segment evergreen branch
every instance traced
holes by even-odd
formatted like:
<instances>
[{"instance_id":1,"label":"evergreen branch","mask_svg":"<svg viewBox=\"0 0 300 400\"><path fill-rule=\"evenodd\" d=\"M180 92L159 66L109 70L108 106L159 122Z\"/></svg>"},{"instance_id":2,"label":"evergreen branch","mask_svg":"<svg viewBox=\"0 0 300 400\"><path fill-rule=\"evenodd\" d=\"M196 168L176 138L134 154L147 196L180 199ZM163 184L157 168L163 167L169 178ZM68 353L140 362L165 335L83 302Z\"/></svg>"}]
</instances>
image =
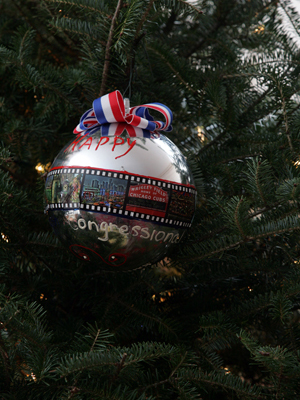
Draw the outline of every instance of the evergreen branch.
<instances>
[{"instance_id":1,"label":"evergreen branch","mask_svg":"<svg viewBox=\"0 0 300 400\"><path fill-rule=\"evenodd\" d=\"M235 210L234 215L235 223L238 228L239 231L241 235L244 239L246 239L246 235L243 230L239 220L239 209L244 199L242 198L241 198L238 203Z\"/></svg>"},{"instance_id":2,"label":"evergreen branch","mask_svg":"<svg viewBox=\"0 0 300 400\"><path fill-rule=\"evenodd\" d=\"M81 373L86 370L89 370L97 368L106 368L115 366L115 362L110 356L108 361L106 356L105 358L102 353L100 356L98 353L91 353L87 358L87 354L83 353L81 354L77 354L73 355L73 358L65 359L64 362L65 365L61 365L58 369L58 374L59 372L61 378L65 378L71 374Z\"/></svg>"},{"instance_id":3,"label":"evergreen branch","mask_svg":"<svg viewBox=\"0 0 300 400\"><path fill-rule=\"evenodd\" d=\"M114 371L121 366L121 370L130 366L164 357L170 357L175 352L175 348L168 344L152 342L145 342L143 343L134 344L130 347L122 348L113 348L109 351L95 352L90 353L88 352L70 354L63 359L57 370L61 378L67 377L72 374L82 373L84 371L96 369L101 369L110 367L114 367ZM117 361L121 353L122 355L121 361Z\"/></svg>"},{"instance_id":4,"label":"evergreen branch","mask_svg":"<svg viewBox=\"0 0 300 400\"><path fill-rule=\"evenodd\" d=\"M199 239L195 240L191 240L186 243L186 246L190 247L196 244L198 244L202 242L206 242L213 238L217 236L228 229L228 228L229 227L226 225L219 227L206 235L200 237ZM284 204L284 202L279 201L260 209L259 210L254 212L248 213L244 219L251 219L263 214L267 211L269 211L273 209L275 209L279 206ZM251 240L255 240L255 238L259 238L259 236L254 235L256 236L250 237L246 235L244 237L244 243L246 243ZM233 245L234 246L232 247L239 246L242 242L240 241ZM230 245L227 249L223 247L220 251L224 251L224 249L230 250L232 248ZM294 215L297 210L295 209L289 214ZM297 229L297 227L295 227L291 229ZM286 255L290 258L289 254ZM268 235L268 233L267 233L263 235ZM242 227L241 230L243 232ZM293 260L292 257L291 260ZM262 237L261 235L260 238Z\"/></svg>"},{"instance_id":5,"label":"evergreen branch","mask_svg":"<svg viewBox=\"0 0 300 400\"><path fill-rule=\"evenodd\" d=\"M217 165L220 164L227 164L233 161L237 161L245 159L254 158L261 155L259 154L261 153L254 153L252 154L248 154L236 156L228 159L224 159L220 161L217 161Z\"/></svg>"},{"instance_id":6,"label":"evergreen branch","mask_svg":"<svg viewBox=\"0 0 300 400\"><path fill-rule=\"evenodd\" d=\"M143 387L143 391L147 391L148 389L155 388L159 386L163 385L167 383L171 383L169 378L166 379L162 380L149 385L144 388Z\"/></svg>"},{"instance_id":7,"label":"evergreen branch","mask_svg":"<svg viewBox=\"0 0 300 400\"><path fill-rule=\"evenodd\" d=\"M286 100L283 91L282 87L278 80L276 79L271 75L268 76L274 81L280 94L282 105L282 109L284 120L285 128L285 132L288 142L289 146L291 151L294 152L293 146L290 135L289 128L288 118L286 108Z\"/></svg>"},{"instance_id":8,"label":"evergreen branch","mask_svg":"<svg viewBox=\"0 0 300 400\"><path fill-rule=\"evenodd\" d=\"M229 227L225 226L222 226L205 235L200 237L200 238L196 240L192 240L187 243L188 246L195 244L205 241L209 240L209 239L213 238L217 235L218 235L223 232Z\"/></svg>"},{"instance_id":9,"label":"evergreen branch","mask_svg":"<svg viewBox=\"0 0 300 400\"><path fill-rule=\"evenodd\" d=\"M123 1L124 0L118 0L118 3L113 17L112 20L108 37L105 52L105 58L102 76L102 80L101 85L99 96L103 96L106 92L106 88L108 76L109 67L110 67L111 56L110 54L112 43L114 31L117 20Z\"/></svg>"},{"instance_id":10,"label":"evergreen branch","mask_svg":"<svg viewBox=\"0 0 300 400\"><path fill-rule=\"evenodd\" d=\"M138 44L141 39L145 35L145 31L140 35L136 35L136 29L135 25L140 19L141 8L143 3L138 0L135 0L130 3L132 4L123 5L128 8L120 25L115 33L116 40L113 46L115 50L120 56L124 64L125 62L125 58L123 54L124 52L123 48L129 47L132 40L131 50L129 54L133 53L134 49ZM127 62L128 64L128 59L132 58L127 56ZM127 51L124 53L127 55Z\"/></svg>"},{"instance_id":11,"label":"evergreen branch","mask_svg":"<svg viewBox=\"0 0 300 400\"><path fill-rule=\"evenodd\" d=\"M165 379L148 386L144 389L146 390L152 387L157 387L166 383L172 384L172 386L180 384L182 382L190 382L195 383L202 386L203 383L207 384L209 387L214 386L224 389L226 392L231 391L235 392L237 396L241 398L245 398L245 396L255 399L260 399L265 398L265 396L261 397L261 389L257 386L252 386L249 384L243 383L240 378L232 375L225 375L223 371L221 372L217 371L210 373L202 373L202 371L196 371L193 369L182 369L179 374L175 377Z\"/></svg>"},{"instance_id":12,"label":"evergreen branch","mask_svg":"<svg viewBox=\"0 0 300 400\"><path fill-rule=\"evenodd\" d=\"M47 81L43 78L41 76L41 81L45 86L46 87L57 94L58 96L73 106L77 111L80 115L83 111L83 108L78 107L78 106L75 102L68 98L68 96L62 92L62 91L57 88L51 83Z\"/></svg>"},{"instance_id":13,"label":"evergreen branch","mask_svg":"<svg viewBox=\"0 0 300 400\"><path fill-rule=\"evenodd\" d=\"M0 335L0 351L5 367L5 372L4 370L5 375L5 379L7 390L11 385L11 379L9 371L11 371L11 365L8 353L3 339L2 335ZM6 329L1 326L4 324L0 323L0 330L4 329Z\"/></svg>"},{"instance_id":14,"label":"evergreen branch","mask_svg":"<svg viewBox=\"0 0 300 400\"><path fill-rule=\"evenodd\" d=\"M62 45L50 32L46 30L44 25L40 24L38 19L36 18L32 18L32 13L29 11L23 3L22 6L18 0L11 0L13 5L16 9L24 18L33 29L37 32L41 39L48 43L49 44L54 46L61 52L65 52L73 56L74 56L75 53L74 53L72 48L68 46L62 46Z\"/></svg>"},{"instance_id":15,"label":"evergreen branch","mask_svg":"<svg viewBox=\"0 0 300 400\"><path fill-rule=\"evenodd\" d=\"M69 18L59 19L58 18L53 21L50 21L50 24L59 30L59 32L64 32L64 31L77 34L81 36L85 36L88 39L92 38L95 41L99 43L103 46L105 46L106 42L102 40L98 37L96 29L97 29L97 27L90 23L91 24L86 24L84 20L84 22L80 20L72 19Z\"/></svg>"},{"instance_id":16,"label":"evergreen branch","mask_svg":"<svg viewBox=\"0 0 300 400\"><path fill-rule=\"evenodd\" d=\"M239 240L227 246L222 247L208 253L203 254L199 256L191 256L189 257L189 261L199 261L203 259L209 258L218 254L221 253L231 250L237 247L242 244L246 243L250 241L253 241L267 237L284 233L292 232L296 230L300 229L300 226L292 226L294 227L285 228L277 230L270 231L260 234L254 235L256 236L248 236L244 238L246 239L240 240ZM179 256L178 261L186 261L186 257L180 257Z\"/></svg>"},{"instance_id":17,"label":"evergreen branch","mask_svg":"<svg viewBox=\"0 0 300 400\"><path fill-rule=\"evenodd\" d=\"M102 316L101 321L102 322L106 320L107 316L113 307L115 302L109 301ZM134 289L139 287L140 283L140 282L138 281L127 287L127 289L122 293L123 297L125 293L134 291ZM96 274L91 274L93 275L88 275L90 278L90 276L94 276ZM143 282L146 283L148 285L149 283L147 282ZM101 273L102 275L102 272Z\"/></svg>"},{"instance_id":18,"label":"evergreen branch","mask_svg":"<svg viewBox=\"0 0 300 400\"><path fill-rule=\"evenodd\" d=\"M153 5L153 3L157 0L150 0L150 1L147 8L144 13L136 30L135 36L135 40L137 40L140 31L145 22L148 15Z\"/></svg>"},{"instance_id":19,"label":"evergreen branch","mask_svg":"<svg viewBox=\"0 0 300 400\"><path fill-rule=\"evenodd\" d=\"M252 110L257 106L262 103L262 102L267 96L271 91L273 89L270 85L260 96L258 96L256 100L249 105L246 110L241 113L240 118L241 121L245 120L244 119L249 113ZM257 118L260 119L260 118L261 117ZM254 120L253 122L255 122Z\"/></svg>"},{"instance_id":20,"label":"evergreen branch","mask_svg":"<svg viewBox=\"0 0 300 400\"><path fill-rule=\"evenodd\" d=\"M259 175L260 171L260 165L262 165L260 161L259 163L258 161L257 166L255 173L255 183L261 198L266 206L267 204L267 202L264 196L260 183L260 179Z\"/></svg>"},{"instance_id":21,"label":"evergreen branch","mask_svg":"<svg viewBox=\"0 0 300 400\"><path fill-rule=\"evenodd\" d=\"M285 124L285 130L290 148L292 151L292 145L288 125L288 118L286 108L286 103L284 95L281 86L275 79L272 75L263 73L262 76L265 76L271 79L276 84L281 96L283 112ZM243 112L240 116L240 120L243 121L244 119L249 113L252 110L263 101L266 97L274 89L270 84L269 87L253 102ZM223 75L222 78L226 79L242 77L248 77L261 75L256 72L252 72L248 73L243 73L237 74ZM278 60L273 60L271 61L264 61L263 64L274 63L274 62L278 63ZM285 76L289 70L287 69L281 76ZM298 93L298 87L292 94L292 95ZM278 120L277 127L281 123ZM292 63L298 64L297 60ZM285 61L281 63L285 63L283 64L286 65ZM299 104L297 108L300 108ZM293 110L291 113L295 112Z\"/></svg>"},{"instance_id":22,"label":"evergreen branch","mask_svg":"<svg viewBox=\"0 0 300 400\"><path fill-rule=\"evenodd\" d=\"M45 0L45 1L54 3L58 3L78 6L82 9L89 10L87 11L91 11L94 13L98 13L105 18L109 18L109 14L102 11L104 10L96 7L94 6L99 4L97 3L99 2L94 2L88 1L84 2L80 0Z\"/></svg>"},{"instance_id":23,"label":"evergreen branch","mask_svg":"<svg viewBox=\"0 0 300 400\"><path fill-rule=\"evenodd\" d=\"M185 360L187 355L187 350L184 355L181 357L180 361L175 368L171 373L169 377L170 380L173 376L181 366Z\"/></svg>"},{"instance_id":24,"label":"evergreen branch","mask_svg":"<svg viewBox=\"0 0 300 400\"><path fill-rule=\"evenodd\" d=\"M120 299L109 296L110 297L114 300L132 313L134 313L142 316L148 318L146 319L152 320L162 326L168 331L171 332L177 339L177 335L175 331L160 318L152 315L147 314L139 310L134 307L130 306L122 301Z\"/></svg>"},{"instance_id":25,"label":"evergreen branch","mask_svg":"<svg viewBox=\"0 0 300 400\"><path fill-rule=\"evenodd\" d=\"M170 16L167 21L164 28L163 27L163 32L165 35L169 35L173 28L177 17L177 14L176 14L173 9L170 14Z\"/></svg>"},{"instance_id":26,"label":"evergreen branch","mask_svg":"<svg viewBox=\"0 0 300 400\"><path fill-rule=\"evenodd\" d=\"M274 5L277 6L278 2L278 0L272 0L268 3L264 3L262 7L258 10L257 11L258 15L259 14L268 9L272 6Z\"/></svg>"},{"instance_id":27,"label":"evergreen branch","mask_svg":"<svg viewBox=\"0 0 300 400\"><path fill-rule=\"evenodd\" d=\"M257 235L250 237L246 238L250 241L259 239L270 236L282 234L283 233L292 232L296 230L300 229L300 227L299 226L296 226L292 227L284 229L270 231L259 235Z\"/></svg>"},{"instance_id":28,"label":"evergreen branch","mask_svg":"<svg viewBox=\"0 0 300 400\"><path fill-rule=\"evenodd\" d=\"M13 168L9 167L6 165L0 164L0 169L4 171L4 172L8 172L11 176L17 180L18 180L18 174ZM11 194L9 194L7 195L11 196Z\"/></svg>"},{"instance_id":29,"label":"evergreen branch","mask_svg":"<svg viewBox=\"0 0 300 400\"><path fill-rule=\"evenodd\" d=\"M155 342L144 342L140 343L136 343L128 347L118 349L118 354L122 353L122 360L124 357L124 366L130 366L142 362L153 360L160 358L171 358L178 354L179 350L174 345L162 342L161 343ZM125 361L126 358L129 361ZM126 356L123 355L126 354Z\"/></svg>"},{"instance_id":30,"label":"evergreen branch","mask_svg":"<svg viewBox=\"0 0 300 400\"><path fill-rule=\"evenodd\" d=\"M194 53L202 48L209 40L209 38L213 37L214 34L224 25L225 21L218 20L218 21L213 27L210 32L208 32L206 36L200 40L199 41L199 42L190 49L189 50L185 52L184 57L187 59L191 57Z\"/></svg>"},{"instance_id":31,"label":"evergreen branch","mask_svg":"<svg viewBox=\"0 0 300 400\"><path fill-rule=\"evenodd\" d=\"M213 256L219 254L217 253L222 253L235 248L240 245L246 242L244 241L246 240L239 240L227 246L222 247L217 249L213 251L199 256L189 257L189 261L199 261L203 259L212 257ZM178 260L181 261L186 261L186 257L179 257Z\"/></svg>"},{"instance_id":32,"label":"evergreen branch","mask_svg":"<svg viewBox=\"0 0 300 400\"><path fill-rule=\"evenodd\" d=\"M31 322L26 322L27 319L24 320L24 313L18 308L10 318L5 323L1 323L1 329L5 329L7 328L10 333L15 332L13 333L18 333L21 337L30 343L36 348L43 350L45 347L44 339L51 336L46 333L44 338L42 337L44 332L40 332L42 327L39 323L36 316L32 315L31 309L33 308L33 311L35 311L34 308L36 305L36 303L31 303L33 304L26 305L25 310L28 314L27 318L32 316L34 323L34 328ZM20 313L20 320L14 318ZM24 311L24 305L23 307L22 311ZM19 304L18 307L22 307Z\"/></svg>"},{"instance_id":33,"label":"evergreen branch","mask_svg":"<svg viewBox=\"0 0 300 400\"><path fill-rule=\"evenodd\" d=\"M183 0L177 0L181 3L191 8L199 14L203 14L203 11L199 10L195 5L187 1Z\"/></svg>"},{"instance_id":34,"label":"evergreen branch","mask_svg":"<svg viewBox=\"0 0 300 400\"><path fill-rule=\"evenodd\" d=\"M0 329L3 330L7 329L7 327L10 323L16 316L16 315L20 313L20 309L18 309L14 312L15 313L11 315L8 320L4 322L0 322L0 327L1 325Z\"/></svg>"},{"instance_id":35,"label":"evergreen branch","mask_svg":"<svg viewBox=\"0 0 300 400\"><path fill-rule=\"evenodd\" d=\"M73 98L64 92L61 87L59 89L56 85L56 83L53 83L46 79L37 68L30 64L23 65L22 61L16 57L12 61L16 66L20 68L21 72L26 76L27 82L31 84L34 88L43 86L47 88L51 91L56 93L58 97L62 99L66 102L72 105L78 112L78 113L82 113L84 111L78 106L79 102L74 98ZM4 47L0 46L0 52L7 50ZM49 74L49 71L46 69L42 71ZM55 72L54 69L49 68L50 72ZM17 55L15 53L10 52L11 57L14 53L15 57ZM4 169L3 165L0 167Z\"/></svg>"},{"instance_id":36,"label":"evergreen branch","mask_svg":"<svg viewBox=\"0 0 300 400\"><path fill-rule=\"evenodd\" d=\"M167 59L165 56L166 55L159 52L154 48L150 46L149 47L150 49L163 60L165 64L175 75L182 84L190 91L194 94L198 93L198 91L194 89L190 86L188 82L185 81L181 75L178 70L175 69Z\"/></svg>"},{"instance_id":37,"label":"evergreen branch","mask_svg":"<svg viewBox=\"0 0 300 400\"><path fill-rule=\"evenodd\" d=\"M199 155L204 152L211 147L217 144L226 136L227 132L225 129L221 131L222 132L200 149L198 152Z\"/></svg>"},{"instance_id":38,"label":"evergreen branch","mask_svg":"<svg viewBox=\"0 0 300 400\"><path fill-rule=\"evenodd\" d=\"M184 58L188 58L192 56L195 52L201 49L207 42L212 41L212 39L221 27L226 26L227 21L226 20L230 11L231 11L229 7L226 13L218 13L217 16L217 21L214 25L210 30L209 32L206 32L204 37L195 45L185 52L184 57ZM264 6L265 9L277 0L272 0L271 2Z\"/></svg>"},{"instance_id":39,"label":"evergreen branch","mask_svg":"<svg viewBox=\"0 0 300 400\"><path fill-rule=\"evenodd\" d=\"M300 33L298 28L295 24L293 19L291 17L285 5L285 2L281 0L279 0L279 3L281 7L284 11L286 15L289 20L289 21L292 25L294 29L298 35L299 37L300 35Z\"/></svg>"},{"instance_id":40,"label":"evergreen branch","mask_svg":"<svg viewBox=\"0 0 300 400\"><path fill-rule=\"evenodd\" d=\"M262 214L265 212L277 207L281 205L282 203L278 201L278 202L273 203L272 205L266 206L260 209L259 210L249 214L248 217L250 219Z\"/></svg>"},{"instance_id":41,"label":"evergreen branch","mask_svg":"<svg viewBox=\"0 0 300 400\"><path fill-rule=\"evenodd\" d=\"M220 325L208 325L204 327L202 326L201 325L201 330L211 330L216 329L220 332L211 334L209 338L207 340L203 341L199 338L196 340L202 344L199 345L199 349L204 350L217 351L221 351L229 348L232 347L232 342L236 341L236 332L231 331L233 330L226 329L222 327L220 330ZM229 338L223 335L228 334Z\"/></svg>"},{"instance_id":42,"label":"evergreen branch","mask_svg":"<svg viewBox=\"0 0 300 400\"><path fill-rule=\"evenodd\" d=\"M26 44L26 40L28 36L30 37L32 33L33 32L29 29L28 29L22 39L19 49L19 57L21 65L23 65L23 53L24 45Z\"/></svg>"},{"instance_id":43,"label":"evergreen branch","mask_svg":"<svg viewBox=\"0 0 300 400\"><path fill-rule=\"evenodd\" d=\"M64 39L65 39L67 44L70 48L75 47L75 44L73 40L67 35L65 33L61 28L60 31L60 32L63 38ZM50 16L53 18L55 17L49 8L46 4L47 1L50 2L55 2L56 0L42 0L43 3L45 8Z\"/></svg>"},{"instance_id":44,"label":"evergreen branch","mask_svg":"<svg viewBox=\"0 0 300 400\"><path fill-rule=\"evenodd\" d=\"M245 303L239 304L238 306L234 305L231 308L226 310L226 316L233 316L238 318L240 315L244 317L263 312L265 310L269 309L274 303L274 299L276 296L284 294L285 299L291 299L299 296L300 291L300 287L298 283L293 286L292 282L289 282L289 284L285 286L285 290L283 294L282 289L281 289L276 292L270 291L264 295L260 294L253 299L250 300Z\"/></svg>"},{"instance_id":45,"label":"evergreen branch","mask_svg":"<svg viewBox=\"0 0 300 400\"><path fill-rule=\"evenodd\" d=\"M8 220L3 216L5 215L0 214L0 218L4 221L5 226L10 226L10 230L12 231L15 238L18 238L19 243L20 243L18 247L21 247L23 252L29 257L31 253L31 255L32 255L40 262L50 271L52 271L52 269L50 265L40 256L34 248L28 248L27 243L28 245L28 241L26 237L20 233L20 230L15 228L13 224Z\"/></svg>"},{"instance_id":46,"label":"evergreen branch","mask_svg":"<svg viewBox=\"0 0 300 400\"><path fill-rule=\"evenodd\" d=\"M117 368L115 373L111 381L110 386L112 386L113 382L117 379L121 371L124 367L125 361L127 357L127 353L125 351L122 356L122 357L121 361L115 364L115 365Z\"/></svg>"},{"instance_id":47,"label":"evergreen branch","mask_svg":"<svg viewBox=\"0 0 300 400\"><path fill-rule=\"evenodd\" d=\"M191 4L188 0L11 0L1 0L0 43L2 87L0 97L3 147L12 149L13 159L0 155L0 293L0 364L2 397L19 399L152 400L196 400L203 397L256 400L264 398L293 399L299 391L300 351L299 336L300 256L300 169L296 161L300 150L299 53L279 17L285 15L278 0L200 0ZM186 232L186 241L179 243L171 256L140 272L118 273L125 265L110 275L93 263L80 262L60 250L70 242L92 247L86 232L72 231L63 215L67 212L78 220L81 212L62 210L49 213L51 225L63 240L61 246L41 217L43 184L34 169L37 161L44 164L54 157L69 131L73 115L102 90L127 86L126 75L137 105L156 93L154 83L159 84L159 95L181 120L174 124L181 130L174 140L194 163L190 171L201 198L195 208L194 229ZM123 244L108 241L93 249L98 253L118 245L122 254L136 246L145 251L142 236L136 244L131 230ZM96 192L106 185L104 176L99 183L82 174L80 191ZM30 299L47 300L47 315L43 318L27 303ZM300 20L289 0L281 0L296 30L300 31ZM249 332L249 339L256 338L257 344L243 344L238 335L242 327ZM51 192L62 192L71 181L63 173L60 185L52 185ZM177 209L183 220L191 198L187 196ZM204 141L195 132L195 125L205 126ZM164 241L154 242L157 255ZM107 328L114 333L114 343L110 342ZM186 172L175 163L183 180ZM173 272L178 260L182 273ZM169 200L174 203L174 194L171 190ZM102 216L89 213L97 221ZM146 35L146 48L140 47ZM201 18L196 7L206 14ZM116 199L123 195L109 193ZM43 327L48 320L50 329ZM189 58L184 57L196 48ZM45 268L44 259L51 269Z\"/></svg>"},{"instance_id":48,"label":"evergreen branch","mask_svg":"<svg viewBox=\"0 0 300 400\"><path fill-rule=\"evenodd\" d=\"M92 352L96 343L98 338L101 331L101 329L98 329L96 334L92 345L89 352L90 353Z\"/></svg>"},{"instance_id":49,"label":"evergreen branch","mask_svg":"<svg viewBox=\"0 0 300 400\"><path fill-rule=\"evenodd\" d=\"M280 94L282 106L284 120L285 126L285 131L291 151L293 151L293 146L291 140L289 129L288 118L288 114L286 108L286 100L283 91L282 87L275 77L270 74L264 74L263 72L262 76L265 76L271 79L275 83L278 90ZM262 102L266 97L274 88L270 85L254 102L250 104L248 108L240 115L240 120L243 121L245 116L247 116L252 109ZM246 73L226 75L221 76L225 79L232 78L243 76L247 77L261 75L256 72L252 72L250 73ZM280 75L285 76L290 68L287 68L285 72ZM298 88L297 87L290 97L298 92ZM280 121L278 121L277 126L280 126ZM268 63L268 61L264 61L263 64ZM290 111L291 115L295 110ZM275 60L270 62L275 62L279 62ZM295 64L299 64L298 63L294 61ZM297 109L300 107L298 104ZM282 62L285 64L286 66L286 62Z\"/></svg>"},{"instance_id":50,"label":"evergreen branch","mask_svg":"<svg viewBox=\"0 0 300 400\"><path fill-rule=\"evenodd\" d=\"M145 387L141 390L139 391L143 391L142 390L146 392L148 389L155 388L166 383L168 383L172 385L172 379L175 374L182 365L186 358L187 352L185 352L185 353L181 358L179 362L173 370L167 379L162 380L158 382L156 382ZM175 380L177 380L176 377Z\"/></svg>"},{"instance_id":51,"label":"evergreen branch","mask_svg":"<svg viewBox=\"0 0 300 400\"><path fill-rule=\"evenodd\" d=\"M226 391L233 391L241 398L245 398L245 396L250 397L256 400L266 398L265 396L261 397L261 391L259 387L255 386L250 387L250 384L244 384L239 377L231 375L226 375L221 373L214 372L210 374L203 374L203 376L199 375L194 377L190 370L190 374L186 375L186 379L192 382L199 382L208 384L210 386L215 386L223 388Z\"/></svg>"},{"instance_id":52,"label":"evergreen branch","mask_svg":"<svg viewBox=\"0 0 300 400\"><path fill-rule=\"evenodd\" d=\"M213 352L214 359L212 359L211 354L211 352L207 351L207 348L200 342L202 342L201 338L197 338L196 341L201 343L200 347L196 349L196 352L199 358L201 358L201 360L205 360L205 361L212 369L213 370L219 369L223 364L223 361L220 356L215 353L217 352Z\"/></svg>"}]
</instances>

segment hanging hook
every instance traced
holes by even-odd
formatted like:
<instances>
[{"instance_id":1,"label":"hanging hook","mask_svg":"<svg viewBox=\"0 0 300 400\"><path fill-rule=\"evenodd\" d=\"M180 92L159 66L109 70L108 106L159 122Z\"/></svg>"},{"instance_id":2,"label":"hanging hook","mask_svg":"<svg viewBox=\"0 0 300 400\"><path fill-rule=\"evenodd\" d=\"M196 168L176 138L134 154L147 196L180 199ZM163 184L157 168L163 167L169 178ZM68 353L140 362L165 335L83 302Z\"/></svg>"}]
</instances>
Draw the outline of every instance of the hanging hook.
<instances>
[{"instance_id":1,"label":"hanging hook","mask_svg":"<svg viewBox=\"0 0 300 400\"><path fill-rule=\"evenodd\" d=\"M126 116L129 112L130 106L130 99L128 98L124 98L125 114Z\"/></svg>"}]
</instances>

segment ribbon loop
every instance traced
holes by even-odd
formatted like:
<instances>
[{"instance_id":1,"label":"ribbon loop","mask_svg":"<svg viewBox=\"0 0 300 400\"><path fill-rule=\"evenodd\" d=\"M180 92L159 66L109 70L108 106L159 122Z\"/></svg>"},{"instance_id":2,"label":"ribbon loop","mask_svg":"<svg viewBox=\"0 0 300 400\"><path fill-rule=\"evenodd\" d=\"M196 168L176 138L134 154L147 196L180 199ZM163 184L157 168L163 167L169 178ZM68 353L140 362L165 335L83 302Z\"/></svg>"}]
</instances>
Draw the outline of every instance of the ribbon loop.
<instances>
[{"instance_id":1,"label":"ribbon loop","mask_svg":"<svg viewBox=\"0 0 300 400\"><path fill-rule=\"evenodd\" d=\"M86 133L85 131L97 128L102 125L114 123L125 123L132 126L154 132L160 130L169 132L173 129L171 125L173 117L171 110L166 106L160 103L151 103L133 107L129 109L129 113L125 115L125 109L124 100L120 92L117 90L113 92L96 99L93 103L93 108L85 112L82 116L79 123L73 132L76 134ZM153 109L161 113L165 117L165 122L159 121L154 121L154 118L149 113L148 109Z\"/></svg>"}]
</instances>

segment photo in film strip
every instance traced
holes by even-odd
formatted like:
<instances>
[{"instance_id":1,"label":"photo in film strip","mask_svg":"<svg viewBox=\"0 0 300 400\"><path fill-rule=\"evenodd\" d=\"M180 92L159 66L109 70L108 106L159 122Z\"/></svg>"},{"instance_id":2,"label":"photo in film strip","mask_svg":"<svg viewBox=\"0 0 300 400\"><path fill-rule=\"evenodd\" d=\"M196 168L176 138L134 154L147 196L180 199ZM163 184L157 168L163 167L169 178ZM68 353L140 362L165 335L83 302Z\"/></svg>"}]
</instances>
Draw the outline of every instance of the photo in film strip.
<instances>
[{"instance_id":1,"label":"photo in film strip","mask_svg":"<svg viewBox=\"0 0 300 400\"><path fill-rule=\"evenodd\" d=\"M46 183L46 201L49 209L76 208L135 217L175 225L186 226L190 224L193 213L194 215L196 190L191 187L139 176L119 172L78 168L62 168L51 171L48 175Z\"/></svg>"},{"instance_id":2,"label":"photo in film strip","mask_svg":"<svg viewBox=\"0 0 300 400\"><path fill-rule=\"evenodd\" d=\"M112 209L123 210L124 208L125 199L127 184L127 180L118 178L113 176L113 173L108 173L107 171L106 176L86 174L84 180L82 187L81 196L81 204L98 206L102 207L106 207Z\"/></svg>"},{"instance_id":3,"label":"photo in film strip","mask_svg":"<svg viewBox=\"0 0 300 400\"><path fill-rule=\"evenodd\" d=\"M47 177L45 190L47 203L53 204L72 203L80 203L80 193L84 171L76 169L79 172L69 172L69 170L59 170L63 172L61 173L51 174Z\"/></svg>"}]
</instances>

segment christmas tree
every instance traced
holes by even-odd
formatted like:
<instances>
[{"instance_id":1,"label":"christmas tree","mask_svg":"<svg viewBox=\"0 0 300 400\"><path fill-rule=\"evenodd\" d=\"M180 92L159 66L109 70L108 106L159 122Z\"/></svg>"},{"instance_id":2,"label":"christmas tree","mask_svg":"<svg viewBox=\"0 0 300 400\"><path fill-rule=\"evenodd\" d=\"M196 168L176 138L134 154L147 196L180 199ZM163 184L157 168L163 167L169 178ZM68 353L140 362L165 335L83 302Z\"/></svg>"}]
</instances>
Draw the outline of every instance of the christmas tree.
<instances>
[{"instance_id":1,"label":"christmas tree","mask_svg":"<svg viewBox=\"0 0 300 400\"><path fill-rule=\"evenodd\" d=\"M299 307L300 297L300 214L300 109L299 90L300 54L297 42L300 30L300 18L291 0L200 0L191 2L179 0L1 0L0 63L1 67L0 196L1 200L0 219L0 400L92 400L103 399L126 400L159 399L166 400L299 399L300 349ZM44 190L46 175L56 155L74 137L73 132L81 116L97 98L118 89L134 106L158 101L168 106L174 114L173 131L167 135L185 155L193 172L197 193L196 211L192 226L173 252L157 263L128 272L108 272L74 256L54 235L45 212Z\"/></svg>"}]
</instances>

